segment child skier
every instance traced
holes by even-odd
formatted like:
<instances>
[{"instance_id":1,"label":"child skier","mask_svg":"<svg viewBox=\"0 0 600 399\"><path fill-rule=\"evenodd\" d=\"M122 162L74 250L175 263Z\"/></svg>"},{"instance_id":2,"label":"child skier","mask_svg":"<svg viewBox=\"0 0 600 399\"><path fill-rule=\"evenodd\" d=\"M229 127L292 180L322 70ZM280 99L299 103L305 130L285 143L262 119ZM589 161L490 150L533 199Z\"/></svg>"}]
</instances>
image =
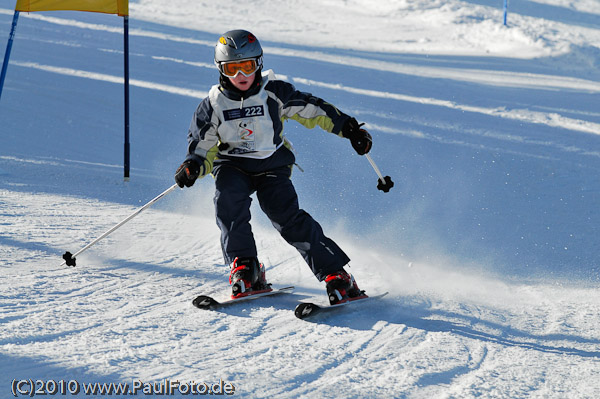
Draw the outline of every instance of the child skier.
<instances>
[{"instance_id":1,"label":"child skier","mask_svg":"<svg viewBox=\"0 0 600 399\"><path fill-rule=\"evenodd\" d=\"M231 265L230 280L233 298L246 295L254 291L268 289L263 265L257 260L257 251L250 223L250 195L255 193L262 209L285 240L299 251L319 281L325 281L330 303L334 304L362 294L352 276L343 269L350 259L336 243L324 235L322 228L308 213L299 208L298 198L290 178L295 158L290 146L283 135L283 120L292 118L308 128L319 126L324 130L349 139L356 152L361 155L368 153L372 144L371 136L357 121L321 99L308 93L297 91L292 84L275 79L271 71L262 74L262 48L256 37L246 30L232 30L222 35L215 47L214 60L220 72L219 84L212 87L207 98L201 102L195 112L188 133L188 151L185 160L175 173L175 181L181 188L193 186L195 180L211 173L215 176L216 190L214 199L217 223L221 231L221 244L225 262Z\"/></svg>"}]
</instances>

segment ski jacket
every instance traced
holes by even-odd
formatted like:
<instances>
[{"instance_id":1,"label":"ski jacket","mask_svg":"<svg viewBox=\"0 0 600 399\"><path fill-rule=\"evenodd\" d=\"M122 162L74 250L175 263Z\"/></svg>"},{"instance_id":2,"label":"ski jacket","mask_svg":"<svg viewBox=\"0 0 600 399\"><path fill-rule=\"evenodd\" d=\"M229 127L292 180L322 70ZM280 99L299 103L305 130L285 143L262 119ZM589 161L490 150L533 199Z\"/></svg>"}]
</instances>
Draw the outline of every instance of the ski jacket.
<instances>
[{"instance_id":1,"label":"ski jacket","mask_svg":"<svg viewBox=\"0 0 600 399\"><path fill-rule=\"evenodd\" d=\"M283 135L283 122L287 119L293 119L310 129L319 126L326 131L341 136L342 126L350 117L323 100L308 93L299 91L290 83L276 79L272 71L267 71L261 75L262 81L256 88L242 93L225 89L222 85L216 85L211 88L208 96L199 105L194 114L188 133L188 151L186 160L193 159L206 166L209 172L215 167L221 164L231 164L249 172L261 172L281 166L293 164L295 160L290 144Z\"/></svg>"}]
</instances>

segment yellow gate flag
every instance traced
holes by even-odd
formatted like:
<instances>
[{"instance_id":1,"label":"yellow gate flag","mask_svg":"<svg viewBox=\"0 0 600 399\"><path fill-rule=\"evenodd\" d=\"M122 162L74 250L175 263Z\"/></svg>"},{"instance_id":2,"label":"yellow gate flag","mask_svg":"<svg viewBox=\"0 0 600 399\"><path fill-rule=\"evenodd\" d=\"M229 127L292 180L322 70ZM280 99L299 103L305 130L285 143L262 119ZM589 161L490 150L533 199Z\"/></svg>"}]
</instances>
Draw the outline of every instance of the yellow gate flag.
<instances>
[{"instance_id":1,"label":"yellow gate flag","mask_svg":"<svg viewBox=\"0 0 600 399\"><path fill-rule=\"evenodd\" d=\"M17 0L15 11L26 12L67 10L117 14L120 16L128 16L128 0Z\"/></svg>"}]
</instances>

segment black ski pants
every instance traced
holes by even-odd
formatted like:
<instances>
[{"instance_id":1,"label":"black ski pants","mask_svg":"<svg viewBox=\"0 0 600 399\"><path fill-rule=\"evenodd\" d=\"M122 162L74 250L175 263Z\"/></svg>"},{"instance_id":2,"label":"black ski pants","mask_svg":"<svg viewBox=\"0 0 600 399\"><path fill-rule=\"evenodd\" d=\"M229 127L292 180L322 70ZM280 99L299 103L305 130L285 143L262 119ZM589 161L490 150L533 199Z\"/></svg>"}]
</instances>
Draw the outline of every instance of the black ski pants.
<instances>
[{"instance_id":1,"label":"black ski pants","mask_svg":"<svg viewBox=\"0 0 600 399\"><path fill-rule=\"evenodd\" d=\"M217 223L221 231L221 243L225 262L231 264L236 257L257 257L257 250L250 223L251 215L250 211L251 195L255 192L261 208L284 239L298 250L320 282L329 274L340 270L349 262L349 258L335 242L324 235L322 228L308 213L299 208L298 197L291 181L291 167L286 166L262 173L250 174L229 165L221 165L215 172L216 193L214 199Z\"/></svg>"}]
</instances>

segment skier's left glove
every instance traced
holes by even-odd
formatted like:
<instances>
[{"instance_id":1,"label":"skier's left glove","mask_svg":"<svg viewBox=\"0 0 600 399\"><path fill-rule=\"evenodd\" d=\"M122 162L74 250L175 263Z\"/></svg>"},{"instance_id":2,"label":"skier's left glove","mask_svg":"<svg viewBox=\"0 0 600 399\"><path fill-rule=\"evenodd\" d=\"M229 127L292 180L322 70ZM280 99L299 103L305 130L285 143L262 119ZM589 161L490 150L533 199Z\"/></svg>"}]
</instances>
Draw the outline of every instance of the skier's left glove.
<instances>
[{"instance_id":1,"label":"skier's left glove","mask_svg":"<svg viewBox=\"0 0 600 399\"><path fill-rule=\"evenodd\" d=\"M372 136L364 129L360 127L364 124L359 124L355 118L349 118L341 129L342 136L349 139L354 149L359 155L363 155L369 152L372 146Z\"/></svg>"}]
</instances>

